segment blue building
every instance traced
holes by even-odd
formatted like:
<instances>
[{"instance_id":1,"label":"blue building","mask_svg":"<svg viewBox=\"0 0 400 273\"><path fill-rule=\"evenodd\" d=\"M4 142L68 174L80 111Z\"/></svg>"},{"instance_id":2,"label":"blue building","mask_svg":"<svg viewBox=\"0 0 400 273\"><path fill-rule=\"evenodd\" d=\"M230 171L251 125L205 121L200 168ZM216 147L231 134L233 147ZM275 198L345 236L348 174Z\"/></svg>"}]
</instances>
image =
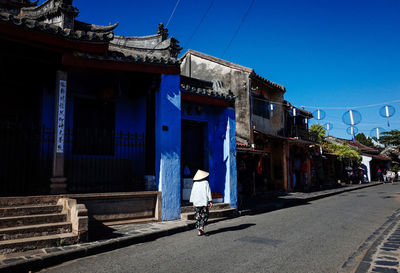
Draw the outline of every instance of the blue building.
<instances>
[{"instance_id":1,"label":"blue building","mask_svg":"<svg viewBox=\"0 0 400 273\"><path fill-rule=\"evenodd\" d=\"M196 169L201 168L210 171L210 184L215 197L236 207L235 114L232 94L224 94L215 90L210 83L187 78L180 80L180 61L176 58L181 49L177 40L168 37L168 30L160 24L156 34L142 37L125 37L113 35L117 25L99 26L77 20L78 10L69 0L50 0L40 4L28 1L7 0L0 3L0 40L3 49L0 53L0 73L3 97L0 101L0 196L10 196L96 194L101 197L113 192L130 193L152 191L160 202L142 196L137 206L142 208L140 217L146 217L148 210L143 206L150 206L153 214L161 213L156 219L169 220L180 218L182 199L183 177L193 176ZM130 203L131 215L136 215L135 201Z\"/></svg>"},{"instance_id":2,"label":"blue building","mask_svg":"<svg viewBox=\"0 0 400 273\"><path fill-rule=\"evenodd\" d=\"M231 207L237 207L237 188L236 155L235 116L235 112L234 108L235 98L231 92L222 92L215 90L212 82L181 76L182 117L181 154L181 172L183 178L191 178L198 169L206 170L210 173L209 182L213 194L213 198L225 203L229 203ZM188 199L188 194L183 194L183 202ZM185 185L181 185L184 193Z\"/></svg>"},{"instance_id":3,"label":"blue building","mask_svg":"<svg viewBox=\"0 0 400 273\"><path fill-rule=\"evenodd\" d=\"M72 1L46 1L39 6L36 2L8 0L0 3L0 40L3 46L0 55L0 64L3 97L0 103L0 196L15 196L123 192L134 192L146 190L146 177L155 177L154 191L161 190L163 219L177 219L180 215L180 122L181 118L180 75L180 64L177 58L180 48L176 39L168 37L168 32L161 23L156 34L143 37L117 37L113 32L117 25L99 26L77 20L78 9L72 5Z\"/></svg>"}]
</instances>

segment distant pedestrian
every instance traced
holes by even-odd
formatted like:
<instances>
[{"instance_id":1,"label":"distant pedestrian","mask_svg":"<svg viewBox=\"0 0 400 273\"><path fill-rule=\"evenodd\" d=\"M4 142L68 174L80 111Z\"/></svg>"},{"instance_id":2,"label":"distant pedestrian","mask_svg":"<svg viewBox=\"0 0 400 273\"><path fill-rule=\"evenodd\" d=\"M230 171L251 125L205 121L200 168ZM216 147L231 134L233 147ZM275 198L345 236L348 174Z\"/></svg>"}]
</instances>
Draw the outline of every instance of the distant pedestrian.
<instances>
[{"instance_id":1,"label":"distant pedestrian","mask_svg":"<svg viewBox=\"0 0 400 273\"><path fill-rule=\"evenodd\" d=\"M204 228L208 220L209 210L212 206L212 197L211 192L207 178L209 177L209 173L201 170L198 170L195 175L193 179L193 186L190 197L190 202L192 202L195 210L196 227L198 231L198 236L206 235Z\"/></svg>"},{"instance_id":2,"label":"distant pedestrian","mask_svg":"<svg viewBox=\"0 0 400 273\"><path fill-rule=\"evenodd\" d=\"M383 176L383 182L385 183L387 180L387 171L385 168L382 174Z\"/></svg>"},{"instance_id":3,"label":"distant pedestrian","mask_svg":"<svg viewBox=\"0 0 400 273\"><path fill-rule=\"evenodd\" d=\"M381 180L382 182L382 172L380 168L378 168L377 174L379 183Z\"/></svg>"},{"instance_id":4,"label":"distant pedestrian","mask_svg":"<svg viewBox=\"0 0 400 273\"><path fill-rule=\"evenodd\" d=\"M388 180L393 184L394 183L395 173L395 172L389 170L387 173Z\"/></svg>"}]
</instances>

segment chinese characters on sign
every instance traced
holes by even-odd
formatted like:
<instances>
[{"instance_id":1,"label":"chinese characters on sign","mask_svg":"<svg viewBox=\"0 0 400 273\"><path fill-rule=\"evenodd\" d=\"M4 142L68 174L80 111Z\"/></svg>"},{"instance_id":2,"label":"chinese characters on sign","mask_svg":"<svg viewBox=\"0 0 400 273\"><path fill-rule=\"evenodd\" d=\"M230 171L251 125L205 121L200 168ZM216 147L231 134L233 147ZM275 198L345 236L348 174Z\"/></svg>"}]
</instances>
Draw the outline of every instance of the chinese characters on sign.
<instances>
[{"instance_id":1,"label":"chinese characters on sign","mask_svg":"<svg viewBox=\"0 0 400 273\"><path fill-rule=\"evenodd\" d=\"M64 137L65 117L65 112L66 92L66 81L64 80L60 80L59 84L58 105L57 110L58 108L57 117L57 133L56 137L57 141L57 147L56 149L57 153L63 153L64 145Z\"/></svg>"}]
</instances>

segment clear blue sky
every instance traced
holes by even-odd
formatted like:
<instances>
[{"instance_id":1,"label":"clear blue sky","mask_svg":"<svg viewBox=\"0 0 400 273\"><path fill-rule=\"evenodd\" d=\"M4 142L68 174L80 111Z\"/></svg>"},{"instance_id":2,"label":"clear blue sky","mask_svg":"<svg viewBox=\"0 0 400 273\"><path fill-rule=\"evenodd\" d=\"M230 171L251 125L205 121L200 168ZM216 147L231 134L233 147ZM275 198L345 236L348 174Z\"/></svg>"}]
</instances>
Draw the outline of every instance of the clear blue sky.
<instances>
[{"instance_id":1,"label":"clear blue sky","mask_svg":"<svg viewBox=\"0 0 400 273\"><path fill-rule=\"evenodd\" d=\"M170 35L179 40L184 52L189 48L231 61L255 69L256 73L274 82L284 85L287 90L285 98L298 106L304 105L319 107L345 107L375 104L400 99L400 1L396 0L256 0L245 21L233 42L224 55L224 51L252 0L216 0L189 45L188 40L213 0L181 0L168 27ZM156 34L158 23L162 22L166 24L178 0L149 0L143 1L121 0L110 1L100 0L73 1L80 11L80 20L98 24L120 23L115 33L119 35L134 36ZM358 109L364 118L358 127L359 131L369 135L370 129L379 126L387 129L386 120L378 115L380 106ZM349 138L345 130L347 126L340 119L345 110L326 110L327 118L319 123L332 122L335 129L331 131L331 135ZM396 109L396 113L391 119L391 129L400 129L400 103L391 103Z\"/></svg>"}]
</instances>

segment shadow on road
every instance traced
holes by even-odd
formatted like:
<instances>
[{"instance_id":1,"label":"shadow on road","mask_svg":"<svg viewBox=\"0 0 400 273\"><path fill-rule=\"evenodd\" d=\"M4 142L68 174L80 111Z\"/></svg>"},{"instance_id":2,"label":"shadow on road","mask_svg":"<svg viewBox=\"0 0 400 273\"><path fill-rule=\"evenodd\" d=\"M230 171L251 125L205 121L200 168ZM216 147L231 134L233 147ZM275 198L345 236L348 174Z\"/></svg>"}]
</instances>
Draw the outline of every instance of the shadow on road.
<instances>
[{"instance_id":1,"label":"shadow on road","mask_svg":"<svg viewBox=\"0 0 400 273\"><path fill-rule=\"evenodd\" d=\"M228 227L215 230L209 231L207 231L207 235L214 235L220 233L232 231L237 231L245 229L255 225L257 224L251 223L248 224L243 224L236 226Z\"/></svg>"}]
</instances>

